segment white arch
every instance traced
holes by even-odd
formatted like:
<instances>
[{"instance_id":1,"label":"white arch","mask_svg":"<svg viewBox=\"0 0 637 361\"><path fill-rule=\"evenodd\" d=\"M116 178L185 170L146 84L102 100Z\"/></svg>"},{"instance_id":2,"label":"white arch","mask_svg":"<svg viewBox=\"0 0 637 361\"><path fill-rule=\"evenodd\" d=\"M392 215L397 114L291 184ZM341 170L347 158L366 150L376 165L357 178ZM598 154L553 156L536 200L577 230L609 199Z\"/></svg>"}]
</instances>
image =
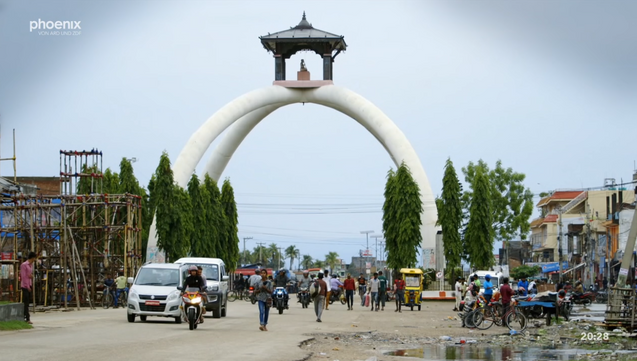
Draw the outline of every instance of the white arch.
<instances>
[{"instance_id":1,"label":"white arch","mask_svg":"<svg viewBox=\"0 0 637 361\"><path fill-rule=\"evenodd\" d=\"M385 148L397 166L404 161L410 168L415 181L419 184L423 206L421 230L424 248L435 248L435 241L437 213L434 197L428 179L417 154L403 133L385 114L372 103L361 96L345 88L329 85L313 88L288 88L275 85L249 92L227 104L206 121L191 137L176 160L173 168L175 181L184 188L197 165L212 142L229 126L233 125L226 136L214 151L207 165L206 171L217 181L233 153L247 135L262 119L281 106L302 102L320 104L339 111L353 118L367 129ZM151 247L156 247L156 235L153 221L148 247L150 253Z\"/></svg>"}]
</instances>

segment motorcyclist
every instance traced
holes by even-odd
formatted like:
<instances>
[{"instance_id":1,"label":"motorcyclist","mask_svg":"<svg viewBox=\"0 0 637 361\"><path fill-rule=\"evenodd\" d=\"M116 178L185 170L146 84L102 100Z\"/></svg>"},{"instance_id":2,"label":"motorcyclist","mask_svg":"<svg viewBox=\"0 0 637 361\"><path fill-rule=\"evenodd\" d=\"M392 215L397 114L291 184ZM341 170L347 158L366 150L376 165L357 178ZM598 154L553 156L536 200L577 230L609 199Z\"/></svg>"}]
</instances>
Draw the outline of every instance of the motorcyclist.
<instances>
[{"instance_id":1,"label":"motorcyclist","mask_svg":"<svg viewBox=\"0 0 637 361\"><path fill-rule=\"evenodd\" d=\"M287 290L287 285L290 280L287 276L285 270L280 270L274 280L274 285L275 289L279 287L282 287L284 291L284 296L285 308L287 309L289 308L288 304L289 296Z\"/></svg>"},{"instance_id":2,"label":"motorcyclist","mask_svg":"<svg viewBox=\"0 0 637 361\"><path fill-rule=\"evenodd\" d=\"M585 293L584 292L583 287L580 281L577 281L575 289L574 288L574 293L579 294Z\"/></svg>"},{"instance_id":3,"label":"motorcyclist","mask_svg":"<svg viewBox=\"0 0 637 361\"><path fill-rule=\"evenodd\" d=\"M298 287L299 291L297 294L298 302L300 302L300 297L301 289L309 290L309 288L311 280L309 277L309 273L307 270L303 272L303 277L298 283Z\"/></svg>"},{"instance_id":4,"label":"motorcyclist","mask_svg":"<svg viewBox=\"0 0 637 361\"><path fill-rule=\"evenodd\" d=\"M185 278L182 291L182 294L186 292L187 288L198 288L202 298L205 294L205 283L202 277L198 273L198 269L196 265L191 265L188 270L189 275ZM200 320L203 324L203 314L206 314L205 302L202 306L202 311Z\"/></svg>"},{"instance_id":5,"label":"motorcyclist","mask_svg":"<svg viewBox=\"0 0 637 361\"><path fill-rule=\"evenodd\" d=\"M331 294L331 298L333 297L337 299L340 297L341 290L344 284L339 280L338 275L334 274L332 274L332 278L330 281ZM326 301L329 302L329 300Z\"/></svg>"}]
</instances>

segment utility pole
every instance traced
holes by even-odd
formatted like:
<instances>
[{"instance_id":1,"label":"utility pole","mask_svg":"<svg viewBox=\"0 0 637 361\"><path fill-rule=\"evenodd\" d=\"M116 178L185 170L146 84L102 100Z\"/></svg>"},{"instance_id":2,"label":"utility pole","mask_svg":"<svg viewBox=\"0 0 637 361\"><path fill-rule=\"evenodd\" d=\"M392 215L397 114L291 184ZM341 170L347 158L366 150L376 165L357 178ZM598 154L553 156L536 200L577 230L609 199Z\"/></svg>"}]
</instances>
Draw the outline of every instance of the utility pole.
<instances>
[{"instance_id":1,"label":"utility pole","mask_svg":"<svg viewBox=\"0 0 637 361\"><path fill-rule=\"evenodd\" d=\"M558 255L559 277L559 283L562 284L563 276L562 271L563 273L562 266L562 243L563 239L562 224L562 210L560 206L557 210L558 214L558 225L559 229L558 244Z\"/></svg>"},{"instance_id":2,"label":"utility pole","mask_svg":"<svg viewBox=\"0 0 637 361\"><path fill-rule=\"evenodd\" d=\"M380 235L373 235L370 237L375 239L375 253L377 260L379 259L378 254L378 239L382 239L384 237Z\"/></svg>"},{"instance_id":3,"label":"utility pole","mask_svg":"<svg viewBox=\"0 0 637 361\"><path fill-rule=\"evenodd\" d=\"M370 230L368 231L363 231L359 232L362 234L366 234L366 250L369 251L369 235L370 233L374 233L374 231Z\"/></svg>"},{"instance_id":4,"label":"utility pole","mask_svg":"<svg viewBox=\"0 0 637 361\"><path fill-rule=\"evenodd\" d=\"M252 237L244 237L243 240L243 245L242 264L245 265L245 260L246 244L246 240L249 240L254 238Z\"/></svg>"},{"instance_id":5,"label":"utility pole","mask_svg":"<svg viewBox=\"0 0 637 361\"><path fill-rule=\"evenodd\" d=\"M265 244L266 243L257 242L257 244L259 247L259 260L261 264L263 264L262 255L262 251L263 247Z\"/></svg>"}]
</instances>

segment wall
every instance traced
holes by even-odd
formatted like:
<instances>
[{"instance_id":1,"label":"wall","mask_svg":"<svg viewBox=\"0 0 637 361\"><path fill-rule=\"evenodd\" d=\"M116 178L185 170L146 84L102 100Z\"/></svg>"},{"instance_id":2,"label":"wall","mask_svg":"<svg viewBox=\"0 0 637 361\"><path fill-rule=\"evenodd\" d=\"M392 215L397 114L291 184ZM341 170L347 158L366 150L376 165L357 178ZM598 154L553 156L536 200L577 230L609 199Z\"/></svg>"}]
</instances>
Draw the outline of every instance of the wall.
<instances>
[{"instance_id":1,"label":"wall","mask_svg":"<svg viewBox=\"0 0 637 361\"><path fill-rule=\"evenodd\" d=\"M633 209L625 209L619 212L619 224L618 247L618 256L620 260L622 257L627 244L628 236L635 210ZM636 246L634 250L637 250L637 243Z\"/></svg>"}]
</instances>

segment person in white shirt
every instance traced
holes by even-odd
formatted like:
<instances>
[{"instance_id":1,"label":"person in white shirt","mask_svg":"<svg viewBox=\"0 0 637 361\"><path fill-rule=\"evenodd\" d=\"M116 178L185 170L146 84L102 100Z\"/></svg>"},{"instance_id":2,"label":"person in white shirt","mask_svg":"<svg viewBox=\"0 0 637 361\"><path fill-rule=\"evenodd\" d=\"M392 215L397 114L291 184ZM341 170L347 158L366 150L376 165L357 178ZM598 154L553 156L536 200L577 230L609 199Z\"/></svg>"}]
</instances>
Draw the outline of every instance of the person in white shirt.
<instances>
[{"instance_id":1,"label":"person in white shirt","mask_svg":"<svg viewBox=\"0 0 637 361\"><path fill-rule=\"evenodd\" d=\"M369 292L371 297L370 301L371 307L371 311L374 311L374 304L376 304L376 311L378 311L378 304L377 300L380 283L380 281L378 278L378 273L374 273L372 278L369 282L368 294Z\"/></svg>"},{"instance_id":2,"label":"person in white shirt","mask_svg":"<svg viewBox=\"0 0 637 361\"><path fill-rule=\"evenodd\" d=\"M459 276L456 280L455 287L455 297L456 299L455 308L452 310L456 312L460 309L461 298L462 296L462 286L460 277Z\"/></svg>"},{"instance_id":3,"label":"person in white shirt","mask_svg":"<svg viewBox=\"0 0 637 361\"><path fill-rule=\"evenodd\" d=\"M324 270L324 279L327 286L327 295L325 301L325 310L328 310L329 300L331 296L331 287L330 283L329 272L328 270Z\"/></svg>"}]
</instances>

